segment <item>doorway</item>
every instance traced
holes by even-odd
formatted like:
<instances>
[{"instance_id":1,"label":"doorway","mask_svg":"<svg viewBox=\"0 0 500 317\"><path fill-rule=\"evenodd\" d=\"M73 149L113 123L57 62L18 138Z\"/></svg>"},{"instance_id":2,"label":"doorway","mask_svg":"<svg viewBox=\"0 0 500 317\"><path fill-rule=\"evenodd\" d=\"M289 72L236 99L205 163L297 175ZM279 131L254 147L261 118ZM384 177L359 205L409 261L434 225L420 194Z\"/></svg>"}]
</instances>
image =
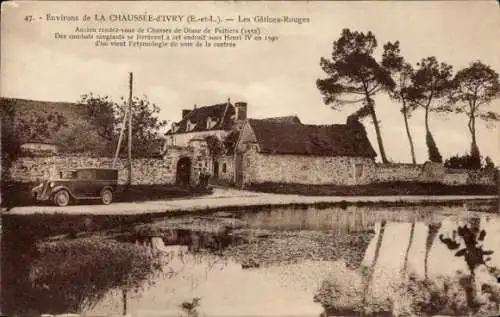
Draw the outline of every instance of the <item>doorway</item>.
<instances>
[{"instance_id":1,"label":"doorway","mask_svg":"<svg viewBox=\"0 0 500 317\"><path fill-rule=\"evenodd\" d=\"M189 186L190 184L191 172L191 162L190 158L186 157L182 157L178 162L177 164L176 181L176 185L181 186Z\"/></svg>"},{"instance_id":2,"label":"doorway","mask_svg":"<svg viewBox=\"0 0 500 317\"><path fill-rule=\"evenodd\" d=\"M214 179L218 179L219 175L219 165L218 161L214 160L213 163L213 177Z\"/></svg>"}]
</instances>

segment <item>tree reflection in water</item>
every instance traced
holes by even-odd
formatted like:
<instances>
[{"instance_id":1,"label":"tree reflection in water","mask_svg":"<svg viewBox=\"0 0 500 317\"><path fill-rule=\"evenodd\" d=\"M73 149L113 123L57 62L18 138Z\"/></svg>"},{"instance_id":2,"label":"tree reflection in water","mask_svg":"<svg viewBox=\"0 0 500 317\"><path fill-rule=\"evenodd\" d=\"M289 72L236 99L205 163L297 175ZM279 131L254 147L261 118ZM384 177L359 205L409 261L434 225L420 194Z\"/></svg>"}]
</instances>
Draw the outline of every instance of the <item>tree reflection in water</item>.
<instances>
[{"instance_id":1,"label":"tree reflection in water","mask_svg":"<svg viewBox=\"0 0 500 317\"><path fill-rule=\"evenodd\" d=\"M479 283L476 272L479 267L483 265L487 267L490 274L499 274L498 269L487 265L494 251L484 249L482 244L486 236L486 231L479 228L480 219L469 219L467 225L460 226L452 232L450 237L439 233L442 227L441 223L433 223L428 226L427 235L425 239L425 252L423 260L424 274L421 278L414 272L408 272L408 257L410 246L405 247L401 276L393 273L390 277L391 283L377 294L367 290L369 284L377 283L373 278L373 271L378 258L380 244L376 243L374 261L369 267L362 267L357 270L340 269L337 273L324 280L314 297L314 301L320 303L325 309L324 315L331 316L357 315L370 316L380 316L384 315L399 316L426 316L439 315L462 316L492 316L498 313L500 300L500 287L494 282L481 281L480 288L476 289L476 283ZM437 236L449 249L454 251L457 259L464 259L470 272L459 271L449 274L430 277L428 273L428 264L430 251ZM413 244L415 229L415 223L411 223L409 238L409 244ZM380 241L387 226L382 225L376 242Z\"/></svg>"},{"instance_id":2,"label":"tree reflection in water","mask_svg":"<svg viewBox=\"0 0 500 317\"><path fill-rule=\"evenodd\" d=\"M185 301L181 303L180 307L183 312L188 317L198 317L199 315L198 308L200 305L201 298L197 297L196 297L189 301Z\"/></svg>"},{"instance_id":3,"label":"tree reflection in water","mask_svg":"<svg viewBox=\"0 0 500 317\"><path fill-rule=\"evenodd\" d=\"M482 265L486 266L493 275L497 269L486 264L492 259L489 256L495 252L491 250L483 250L483 242L487 234L485 230L480 230L480 219L475 218L470 220L470 228L468 225L460 226L455 230L453 230L451 237L445 237L442 233L438 238L446 245L448 249L453 251L457 250L454 255L459 258L463 258L469 270L469 275L464 277L460 280L460 284L464 289L466 296L468 306L472 315L476 315L483 304L478 297L477 283L476 278L476 269ZM487 284L482 284L480 292L487 293L494 299L498 307L499 289Z\"/></svg>"}]
</instances>

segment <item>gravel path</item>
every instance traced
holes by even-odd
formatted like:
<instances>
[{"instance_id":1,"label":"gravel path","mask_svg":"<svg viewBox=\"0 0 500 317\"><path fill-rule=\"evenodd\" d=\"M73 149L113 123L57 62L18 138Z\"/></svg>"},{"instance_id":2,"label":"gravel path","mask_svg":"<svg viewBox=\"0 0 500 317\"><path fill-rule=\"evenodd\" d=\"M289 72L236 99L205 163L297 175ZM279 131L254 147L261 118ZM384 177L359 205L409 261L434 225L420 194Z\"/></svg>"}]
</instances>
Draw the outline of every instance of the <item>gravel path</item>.
<instances>
[{"instance_id":1,"label":"gravel path","mask_svg":"<svg viewBox=\"0 0 500 317\"><path fill-rule=\"evenodd\" d=\"M161 200L132 203L114 203L110 205L82 205L84 204L63 207L51 206L38 206L16 207L3 213L8 214L30 214L41 213L50 214L55 213L113 215L157 213L167 213L177 211L201 211L226 207L234 207L295 204L336 203L384 202L391 203L404 201L409 203L430 202L442 202L498 199L498 196L307 196L263 193L259 193L233 189L215 188L213 193L209 195L190 199Z\"/></svg>"}]
</instances>

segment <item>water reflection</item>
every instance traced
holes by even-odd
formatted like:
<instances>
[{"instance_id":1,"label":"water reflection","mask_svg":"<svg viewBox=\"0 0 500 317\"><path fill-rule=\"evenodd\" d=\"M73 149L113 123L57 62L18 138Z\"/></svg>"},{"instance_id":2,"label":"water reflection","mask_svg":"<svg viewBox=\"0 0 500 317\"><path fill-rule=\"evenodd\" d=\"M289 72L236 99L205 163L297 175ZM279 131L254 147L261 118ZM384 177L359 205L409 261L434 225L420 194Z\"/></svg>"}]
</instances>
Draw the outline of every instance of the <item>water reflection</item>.
<instances>
[{"instance_id":1,"label":"water reflection","mask_svg":"<svg viewBox=\"0 0 500 317\"><path fill-rule=\"evenodd\" d=\"M5 216L3 220L2 255L2 312L11 315L39 315L43 313L83 312L88 315L121 314L124 310L133 316L242 316L257 315L318 316L325 311L329 314L363 314L404 313L417 309L425 313L435 313L435 303L441 303L441 312L460 313L469 308L462 286L469 271L465 258L455 256L457 250L450 251L446 238L452 238L455 230L455 243L461 243L456 235L460 226L478 227L477 240L481 237L482 250L492 250L488 262L489 267L500 267L500 225L498 216L472 214L460 208L429 207L372 209L351 207L346 209L290 209L282 208L249 213L229 213L200 217L189 216L137 223L112 230L99 228L97 219L85 220L93 224L95 231L82 236L74 233L70 237L57 235L52 230L49 236L39 236L36 224ZM484 303L482 311L498 309L496 278L481 263L476 270L478 301ZM446 294L447 302L438 294ZM415 295L409 300L409 293Z\"/></svg>"}]
</instances>

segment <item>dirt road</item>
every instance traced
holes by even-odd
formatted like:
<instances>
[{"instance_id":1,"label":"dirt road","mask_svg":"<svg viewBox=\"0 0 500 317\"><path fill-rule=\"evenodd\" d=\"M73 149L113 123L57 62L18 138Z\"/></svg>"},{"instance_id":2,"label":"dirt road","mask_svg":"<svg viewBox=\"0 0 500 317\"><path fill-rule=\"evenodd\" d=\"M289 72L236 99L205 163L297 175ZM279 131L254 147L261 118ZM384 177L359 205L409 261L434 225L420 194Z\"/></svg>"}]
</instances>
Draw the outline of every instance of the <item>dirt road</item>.
<instances>
[{"instance_id":1,"label":"dirt road","mask_svg":"<svg viewBox=\"0 0 500 317\"><path fill-rule=\"evenodd\" d=\"M48 214L55 213L111 215L157 213L166 213L176 211L192 211L230 207L300 204L335 203L366 203L379 202L393 203L398 202L419 203L459 201L463 202L477 200L496 200L499 196L306 196L259 193L233 189L215 188L212 194L198 198L150 201L133 203L114 203L110 205L86 205L82 204L63 207L49 206L38 206L16 207L4 213L13 214L28 214L43 213Z\"/></svg>"}]
</instances>

